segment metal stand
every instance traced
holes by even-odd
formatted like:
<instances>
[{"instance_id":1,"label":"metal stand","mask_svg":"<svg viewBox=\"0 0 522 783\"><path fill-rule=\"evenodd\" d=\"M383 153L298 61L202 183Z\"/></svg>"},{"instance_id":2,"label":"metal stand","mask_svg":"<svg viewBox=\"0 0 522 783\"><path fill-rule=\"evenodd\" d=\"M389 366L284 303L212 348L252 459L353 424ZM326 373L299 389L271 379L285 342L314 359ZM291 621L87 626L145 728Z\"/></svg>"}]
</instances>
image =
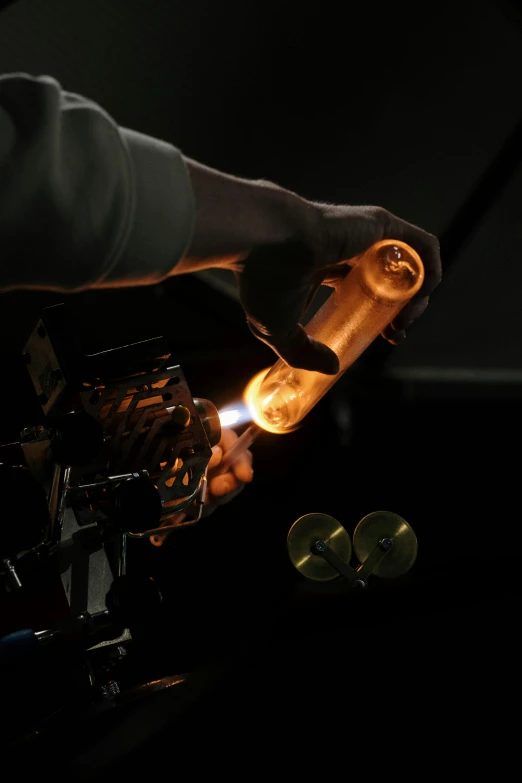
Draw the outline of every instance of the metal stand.
<instances>
[{"instance_id":1,"label":"metal stand","mask_svg":"<svg viewBox=\"0 0 522 783\"><path fill-rule=\"evenodd\" d=\"M414 531L406 521L392 512L380 511L369 514L361 520L354 531L353 544L345 528L334 518L324 514L307 514L296 521L289 531L287 542L288 554L294 566L303 576L314 581L329 581L342 577L355 589L365 589L371 575L389 579L401 576L411 568L416 560L418 546ZM350 564L353 550L360 564L354 568Z\"/></svg>"}]
</instances>

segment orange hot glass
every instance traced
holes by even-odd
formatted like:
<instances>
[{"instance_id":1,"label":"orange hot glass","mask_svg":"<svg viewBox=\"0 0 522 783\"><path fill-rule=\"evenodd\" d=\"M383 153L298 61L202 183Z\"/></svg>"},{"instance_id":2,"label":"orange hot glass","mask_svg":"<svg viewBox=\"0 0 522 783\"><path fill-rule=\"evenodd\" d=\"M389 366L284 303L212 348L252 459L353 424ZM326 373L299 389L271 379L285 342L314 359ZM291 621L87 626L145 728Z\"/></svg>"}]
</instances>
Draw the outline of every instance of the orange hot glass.
<instances>
[{"instance_id":1,"label":"orange hot glass","mask_svg":"<svg viewBox=\"0 0 522 783\"><path fill-rule=\"evenodd\" d=\"M373 245L360 257L359 261L306 327L307 333L330 347L339 358L340 366L338 374L334 376L289 367L284 361L280 360L271 368L249 398L255 421L266 430L281 433L291 431L335 383L339 378L395 317L404 306L420 289L424 276L423 264L418 254L407 244L394 240L384 240Z\"/></svg>"}]
</instances>

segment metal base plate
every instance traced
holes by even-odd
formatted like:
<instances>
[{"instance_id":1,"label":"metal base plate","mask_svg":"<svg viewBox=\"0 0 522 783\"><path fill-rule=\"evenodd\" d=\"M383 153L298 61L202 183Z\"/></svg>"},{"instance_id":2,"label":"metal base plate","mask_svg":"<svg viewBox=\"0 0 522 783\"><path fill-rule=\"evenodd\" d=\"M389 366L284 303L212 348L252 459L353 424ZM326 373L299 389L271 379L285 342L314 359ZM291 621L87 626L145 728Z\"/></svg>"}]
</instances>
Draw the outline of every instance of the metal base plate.
<instances>
[{"instance_id":1,"label":"metal base plate","mask_svg":"<svg viewBox=\"0 0 522 783\"><path fill-rule=\"evenodd\" d=\"M339 573L322 557L313 553L310 549L318 540L322 540L341 558L348 564L352 554L352 546L350 538L347 532L336 519L326 514L312 513L299 518L291 527L287 539L287 548L290 559L297 570L306 578L317 581L330 581L339 577Z\"/></svg>"},{"instance_id":2,"label":"metal base plate","mask_svg":"<svg viewBox=\"0 0 522 783\"><path fill-rule=\"evenodd\" d=\"M398 578L408 572L417 559L418 545L416 535L408 523L398 515L387 511L376 511L365 516L358 524L354 532L353 543L355 554L362 564L383 538L393 539L393 546L391 550L373 572L375 576L388 579Z\"/></svg>"}]
</instances>

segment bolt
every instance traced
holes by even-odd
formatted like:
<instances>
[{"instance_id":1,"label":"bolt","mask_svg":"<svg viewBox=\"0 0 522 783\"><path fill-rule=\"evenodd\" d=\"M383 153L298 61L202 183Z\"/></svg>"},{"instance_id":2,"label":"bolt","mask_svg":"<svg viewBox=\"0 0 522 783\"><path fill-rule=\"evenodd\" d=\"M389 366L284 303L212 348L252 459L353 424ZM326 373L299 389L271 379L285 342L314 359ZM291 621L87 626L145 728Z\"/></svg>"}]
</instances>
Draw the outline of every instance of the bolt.
<instances>
[{"instance_id":1,"label":"bolt","mask_svg":"<svg viewBox=\"0 0 522 783\"><path fill-rule=\"evenodd\" d=\"M393 544L392 540L388 538L383 538L379 543L380 548L384 551L388 551L392 548Z\"/></svg>"},{"instance_id":2,"label":"bolt","mask_svg":"<svg viewBox=\"0 0 522 783\"><path fill-rule=\"evenodd\" d=\"M20 435L20 440L25 443L34 442L38 440L40 435L44 432L44 428L41 424L40 425L27 427L23 429Z\"/></svg>"},{"instance_id":3,"label":"bolt","mask_svg":"<svg viewBox=\"0 0 522 783\"><path fill-rule=\"evenodd\" d=\"M101 690L101 694L103 698L108 699L112 699L120 693L120 689L118 683L114 680L110 680L107 684L102 686L100 690Z\"/></svg>"},{"instance_id":4,"label":"bolt","mask_svg":"<svg viewBox=\"0 0 522 783\"><path fill-rule=\"evenodd\" d=\"M319 541L316 541L314 546L315 546L316 551L321 552L325 552L327 548L327 546L326 542L322 540L317 540Z\"/></svg>"},{"instance_id":5,"label":"bolt","mask_svg":"<svg viewBox=\"0 0 522 783\"><path fill-rule=\"evenodd\" d=\"M354 589L359 590L366 588L367 586L366 582L361 579L357 579L353 581L352 586Z\"/></svg>"}]
</instances>

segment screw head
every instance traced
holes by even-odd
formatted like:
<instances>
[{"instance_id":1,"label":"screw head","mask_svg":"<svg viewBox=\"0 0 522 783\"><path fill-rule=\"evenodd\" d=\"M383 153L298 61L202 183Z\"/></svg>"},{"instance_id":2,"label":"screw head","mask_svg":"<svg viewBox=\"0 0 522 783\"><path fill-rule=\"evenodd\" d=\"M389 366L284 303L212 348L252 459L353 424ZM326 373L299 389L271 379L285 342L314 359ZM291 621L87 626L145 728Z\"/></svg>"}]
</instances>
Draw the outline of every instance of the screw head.
<instances>
[{"instance_id":1,"label":"screw head","mask_svg":"<svg viewBox=\"0 0 522 783\"><path fill-rule=\"evenodd\" d=\"M379 545L381 549L385 551L389 551L392 548L393 544L392 540L388 538L384 538L380 541Z\"/></svg>"},{"instance_id":2,"label":"screw head","mask_svg":"<svg viewBox=\"0 0 522 783\"><path fill-rule=\"evenodd\" d=\"M27 427L23 429L20 435L20 440L25 443L34 442L38 440L40 435L44 432L44 428L41 424L40 425Z\"/></svg>"},{"instance_id":3,"label":"screw head","mask_svg":"<svg viewBox=\"0 0 522 783\"><path fill-rule=\"evenodd\" d=\"M101 686L101 694L103 698L108 699L112 699L120 693L120 689L118 684L115 680L110 680L106 685Z\"/></svg>"},{"instance_id":4,"label":"screw head","mask_svg":"<svg viewBox=\"0 0 522 783\"><path fill-rule=\"evenodd\" d=\"M315 549L319 552L323 552L325 551L327 547L326 543L322 540L319 540L315 542Z\"/></svg>"},{"instance_id":5,"label":"screw head","mask_svg":"<svg viewBox=\"0 0 522 783\"><path fill-rule=\"evenodd\" d=\"M361 579L357 579L352 582L352 588L358 590L365 589L367 586L366 582Z\"/></svg>"}]
</instances>

